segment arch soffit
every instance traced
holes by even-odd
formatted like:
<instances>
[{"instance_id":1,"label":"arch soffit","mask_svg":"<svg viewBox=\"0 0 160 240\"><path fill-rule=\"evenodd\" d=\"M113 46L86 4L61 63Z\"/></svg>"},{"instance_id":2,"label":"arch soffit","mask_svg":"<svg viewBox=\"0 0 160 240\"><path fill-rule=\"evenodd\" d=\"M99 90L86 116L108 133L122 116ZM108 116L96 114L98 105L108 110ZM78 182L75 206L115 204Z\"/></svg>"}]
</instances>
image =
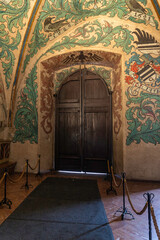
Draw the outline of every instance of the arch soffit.
<instances>
[{"instance_id":1,"label":"arch soffit","mask_svg":"<svg viewBox=\"0 0 160 240\"><path fill-rule=\"evenodd\" d=\"M63 85L68 82L68 77L73 74L80 70L80 66L78 65L77 65L74 67L72 66L68 68L60 70L60 71L55 72L53 94L56 95L57 95L62 86ZM85 69L89 71L90 72L94 73L100 77L100 78L106 86L108 90L108 91L112 91L111 81L112 77L112 69L107 69L102 66L89 65L81 66L81 69Z\"/></svg>"},{"instance_id":2,"label":"arch soffit","mask_svg":"<svg viewBox=\"0 0 160 240\"><path fill-rule=\"evenodd\" d=\"M81 61L81 53L80 51L76 51L65 54L54 56L41 62L41 74L45 72L49 78L50 76L54 77L54 83L57 78L61 79L63 78L64 79L78 69L80 65L85 66L88 70L92 71L97 74L103 79L105 80L105 70L107 74L107 71L112 73L112 75L110 79L111 83L110 84L107 78L106 82L109 88L112 88L113 91L114 89L115 84L120 81L121 71L121 55L110 52L98 51L92 51L84 50L83 53L83 64ZM108 79L108 74L107 77Z\"/></svg>"}]
</instances>

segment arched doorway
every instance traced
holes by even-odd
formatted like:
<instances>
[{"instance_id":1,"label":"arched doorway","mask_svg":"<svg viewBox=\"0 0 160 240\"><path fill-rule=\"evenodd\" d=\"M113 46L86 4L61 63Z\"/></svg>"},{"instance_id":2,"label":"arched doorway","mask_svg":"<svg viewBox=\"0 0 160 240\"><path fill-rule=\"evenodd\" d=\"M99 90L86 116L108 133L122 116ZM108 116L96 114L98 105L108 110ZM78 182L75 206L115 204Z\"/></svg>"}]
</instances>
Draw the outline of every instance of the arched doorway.
<instances>
[{"instance_id":1,"label":"arched doorway","mask_svg":"<svg viewBox=\"0 0 160 240\"><path fill-rule=\"evenodd\" d=\"M68 77L63 83L57 95L56 102L56 170L65 170L91 172L106 172L107 168L107 160L110 159L110 136L111 132L110 121L111 117L110 114L111 104L110 97L107 86L99 76L85 69L77 71Z\"/></svg>"}]
</instances>

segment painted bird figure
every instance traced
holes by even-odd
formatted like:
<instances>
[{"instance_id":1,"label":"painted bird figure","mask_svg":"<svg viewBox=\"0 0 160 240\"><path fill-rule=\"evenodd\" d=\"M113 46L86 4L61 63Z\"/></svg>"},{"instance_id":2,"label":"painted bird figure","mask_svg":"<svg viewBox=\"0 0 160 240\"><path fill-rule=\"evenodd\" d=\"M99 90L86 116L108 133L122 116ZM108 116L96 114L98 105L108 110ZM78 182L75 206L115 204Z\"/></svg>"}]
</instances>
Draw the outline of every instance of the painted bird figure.
<instances>
[{"instance_id":1,"label":"painted bird figure","mask_svg":"<svg viewBox=\"0 0 160 240\"><path fill-rule=\"evenodd\" d=\"M128 7L130 10L131 11L138 12L143 14L147 12L145 8L140 5L136 0L126 0L126 3Z\"/></svg>"},{"instance_id":2,"label":"painted bird figure","mask_svg":"<svg viewBox=\"0 0 160 240\"><path fill-rule=\"evenodd\" d=\"M44 31L47 32L58 32L61 30L59 29L66 25L68 25L68 21L67 23L65 19L64 20L56 21L58 22L53 22L54 17L47 17L49 18L45 19L44 24Z\"/></svg>"}]
</instances>

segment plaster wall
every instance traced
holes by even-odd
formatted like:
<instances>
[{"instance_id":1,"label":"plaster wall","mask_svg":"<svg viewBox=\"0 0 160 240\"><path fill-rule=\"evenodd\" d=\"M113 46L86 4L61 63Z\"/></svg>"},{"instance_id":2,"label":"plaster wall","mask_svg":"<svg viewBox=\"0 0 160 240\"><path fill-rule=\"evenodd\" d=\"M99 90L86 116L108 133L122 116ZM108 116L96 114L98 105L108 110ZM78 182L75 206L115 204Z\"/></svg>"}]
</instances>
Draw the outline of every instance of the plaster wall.
<instances>
[{"instance_id":1,"label":"plaster wall","mask_svg":"<svg viewBox=\"0 0 160 240\"><path fill-rule=\"evenodd\" d=\"M127 152L124 165L125 166L124 171L126 172L128 179L148 180L160 181L159 175L160 163L160 157L159 159L160 153L160 149L155 146L151 146L147 144L142 143L137 145L135 144L126 148Z\"/></svg>"},{"instance_id":2,"label":"plaster wall","mask_svg":"<svg viewBox=\"0 0 160 240\"><path fill-rule=\"evenodd\" d=\"M22 172L25 166L26 160L29 160L29 163L33 169L35 167L38 159L37 152L38 154L38 145L36 144L31 144L28 142L24 144L18 143L11 143L10 158L11 161L15 161L17 162L15 171L16 170L18 172ZM33 172L37 172L37 168L35 171L31 171ZM29 171L31 172L30 169Z\"/></svg>"}]
</instances>

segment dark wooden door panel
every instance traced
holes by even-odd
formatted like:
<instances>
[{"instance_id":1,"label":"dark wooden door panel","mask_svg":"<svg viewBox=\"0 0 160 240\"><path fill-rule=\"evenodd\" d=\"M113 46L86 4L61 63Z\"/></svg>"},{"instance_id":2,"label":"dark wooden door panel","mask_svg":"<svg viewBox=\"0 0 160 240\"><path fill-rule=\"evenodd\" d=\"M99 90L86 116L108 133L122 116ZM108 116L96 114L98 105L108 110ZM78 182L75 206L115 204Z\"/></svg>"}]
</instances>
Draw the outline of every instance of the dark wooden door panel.
<instances>
[{"instance_id":1,"label":"dark wooden door panel","mask_svg":"<svg viewBox=\"0 0 160 240\"><path fill-rule=\"evenodd\" d=\"M86 113L85 115L84 130L85 128L84 135L84 155L87 159L89 156L89 158L93 157L94 158L105 158L107 154L107 143L106 139L107 139L106 119L106 114L104 113Z\"/></svg>"},{"instance_id":2,"label":"dark wooden door panel","mask_svg":"<svg viewBox=\"0 0 160 240\"><path fill-rule=\"evenodd\" d=\"M80 121L79 111L69 111L69 109L66 110L68 111L63 111L59 113L59 118L58 145L58 149L56 165L57 169L70 170L80 170L81 166L80 154L79 147L80 139L79 119Z\"/></svg>"},{"instance_id":3,"label":"dark wooden door panel","mask_svg":"<svg viewBox=\"0 0 160 240\"><path fill-rule=\"evenodd\" d=\"M62 86L58 94L56 108L57 106L57 124L56 133L57 131L56 140L57 145L56 156L56 169L83 171L101 172L105 172L107 166L106 161L109 157L110 114L110 98L106 87L100 77L95 74L85 70L78 71L70 76Z\"/></svg>"},{"instance_id":4,"label":"dark wooden door panel","mask_svg":"<svg viewBox=\"0 0 160 240\"><path fill-rule=\"evenodd\" d=\"M76 80L71 80L73 81L68 81L68 82L64 84L60 90L59 97L59 103L68 103L79 102L80 100L80 82Z\"/></svg>"},{"instance_id":5,"label":"dark wooden door panel","mask_svg":"<svg viewBox=\"0 0 160 240\"><path fill-rule=\"evenodd\" d=\"M58 145L60 146L59 153L61 155L67 155L72 156L72 155L76 156L79 155L79 135L80 137L79 128L79 113L77 112L63 112L65 113L60 113L59 118L59 143Z\"/></svg>"},{"instance_id":6,"label":"dark wooden door panel","mask_svg":"<svg viewBox=\"0 0 160 240\"><path fill-rule=\"evenodd\" d=\"M98 79L93 79L85 80L85 99L95 99L99 100L102 99L106 99L106 89L104 85L104 84L100 78Z\"/></svg>"},{"instance_id":7,"label":"dark wooden door panel","mask_svg":"<svg viewBox=\"0 0 160 240\"><path fill-rule=\"evenodd\" d=\"M80 171L81 167L80 148L79 146L80 142L80 80L79 82L80 77L79 73L71 75L67 81L61 86L59 93L57 97L56 110L57 115L56 132L56 169L65 170L75 170Z\"/></svg>"},{"instance_id":8,"label":"dark wooden door panel","mask_svg":"<svg viewBox=\"0 0 160 240\"><path fill-rule=\"evenodd\" d=\"M107 160L107 156L109 156L108 145L109 144L108 140L108 136L107 121L106 122L107 117L107 113L103 112L88 112L90 113L85 113L84 130L84 157L83 155L84 161L84 167L85 171L105 172L107 168L106 161Z\"/></svg>"}]
</instances>

